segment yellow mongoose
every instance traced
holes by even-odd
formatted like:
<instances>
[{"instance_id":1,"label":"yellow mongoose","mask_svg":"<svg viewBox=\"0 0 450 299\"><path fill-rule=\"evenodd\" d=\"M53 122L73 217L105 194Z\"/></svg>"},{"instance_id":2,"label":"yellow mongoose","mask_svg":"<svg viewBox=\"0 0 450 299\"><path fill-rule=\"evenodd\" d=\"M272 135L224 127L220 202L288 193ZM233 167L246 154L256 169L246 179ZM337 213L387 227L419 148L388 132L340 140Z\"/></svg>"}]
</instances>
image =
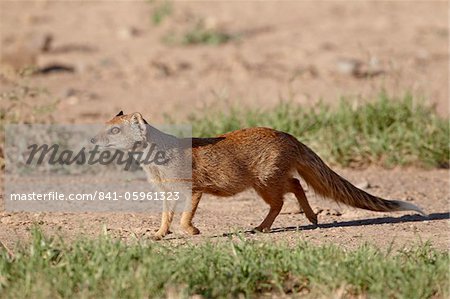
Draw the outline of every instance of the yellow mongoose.
<instances>
[{"instance_id":1,"label":"yellow mongoose","mask_svg":"<svg viewBox=\"0 0 450 299\"><path fill-rule=\"evenodd\" d=\"M311 208L299 180L293 177L296 172L320 195L350 206L369 210L386 212L411 210L424 214L419 207L407 202L379 198L359 189L329 168L318 155L291 135L268 128L257 127L234 131L212 138L189 138L189 155L192 155L192 204L189 211L184 211L181 218L181 226L187 234L198 234L199 230L191 223L203 193L221 196L231 196L250 188L254 189L270 207L268 214L256 230L265 232L270 231L270 227L283 207L283 196L287 193L294 193L307 218L313 223L317 225L317 217ZM122 112L106 123L105 130L92 139L92 143L102 146L116 148L123 150L131 150L136 142L151 143L161 138L182 140L164 133L149 125L138 112L126 115ZM174 211L163 211L161 228L154 235L158 240L168 234ZM155 175L150 165L142 165L149 176Z\"/></svg>"}]
</instances>

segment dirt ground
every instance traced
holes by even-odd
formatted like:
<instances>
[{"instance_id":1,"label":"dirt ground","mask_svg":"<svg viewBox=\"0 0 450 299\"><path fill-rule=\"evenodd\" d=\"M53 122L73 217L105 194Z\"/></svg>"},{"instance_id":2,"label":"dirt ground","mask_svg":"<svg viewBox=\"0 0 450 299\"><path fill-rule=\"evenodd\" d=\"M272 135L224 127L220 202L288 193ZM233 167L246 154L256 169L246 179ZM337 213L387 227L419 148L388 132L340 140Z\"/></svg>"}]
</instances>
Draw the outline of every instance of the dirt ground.
<instances>
[{"instance_id":1,"label":"dirt ground","mask_svg":"<svg viewBox=\"0 0 450 299\"><path fill-rule=\"evenodd\" d=\"M151 123L163 123L166 115L182 123L190 113L202 113L206 107L226 108L231 105L269 108L281 100L287 100L304 105L315 105L319 100L333 105L343 95L359 100L374 97L383 89L393 95L402 95L408 91L427 100L444 118L449 116L448 65L448 2L409 2L403 1L363 2L171 2L172 12L158 26L152 22L152 17L163 2L75 1L62 3L54 1L1 1L0 6L0 80L1 106L6 105L10 95L24 95L31 104L49 108L52 121L59 123L96 123L105 121L122 109L126 112L140 111ZM246 234L247 237L292 242L302 238L317 243L331 242L352 248L367 241L387 248L393 241L396 246L429 240L438 248L449 248L449 170L393 169L370 168L365 170L344 169L339 172L372 193L389 198L409 200L422 207L431 217L425 218L408 214L380 214L336 206L332 202L318 199L308 192L315 210L322 210L319 215L320 228L313 228L299 212L292 197L287 199L283 212L277 219L272 234ZM98 236L104 226L114 235L127 239L133 236L146 237L159 225L159 215L123 214L11 213L3 211L0 215L0 240L8 246L26 238L33 222L39 222L45 230L52 232L61 230L68 239L78 235ZM203 234L170 241L205 240L241 229L247 230L259 224L269 208L254 194L250 192L228 199L209 197L203 198L195 222ZM209 29L239 37L221 45L183 45L164 42L168 37L181 35L200 21ZM36 64L40 73L23 77L14 74L14 70L22 69ZM168 239L178 237L176 230Z\"/></svg>"},{"instance_id":2,"label":"dirt ground","mask_svg":"<svg viewBox=\"0 0 450 299\"><path fill-rule=\"evenodd\" d=\"M447 170L433 170L399 169L388 170L377 168L370 168L366 170L340 170L339 172L358 186L373 194L387 198L405 200L421 207L429 217L424 217L410 212L388 213L378 213L341 206L317 196L310 190L306 193L314 211L319 213L319 227L312 226L299 210L294 196L286 196L284 208L273 225L273 231L269 234L252 234L248 232L262 221L268 210L268 206L252 192L246 192L231 198L218 198L211 196L203 196L194 223L202 233L193 237L183 235L178 226L179 215L175 218L172 233L166 238L172 242L201 241L223 239L227 234L244 231L247 238L292 243L299 240L309 240L316 244L331 243L338 244L348 248L353 248L367 242L385 248L390 246L401 247L428 241L437 248L446 249L449 245L449 178ZM19 240L25 240L29 234L29 228L38 223L47 232L53 235L59 235L69 239L80 236L97 236L106 230L110 235L130 241L136 238L149 241L154 231L159 227L160 216L156 213L38 213L20 213L0 212L0 240L10 247Z\"/></svg>"}]
</instances>

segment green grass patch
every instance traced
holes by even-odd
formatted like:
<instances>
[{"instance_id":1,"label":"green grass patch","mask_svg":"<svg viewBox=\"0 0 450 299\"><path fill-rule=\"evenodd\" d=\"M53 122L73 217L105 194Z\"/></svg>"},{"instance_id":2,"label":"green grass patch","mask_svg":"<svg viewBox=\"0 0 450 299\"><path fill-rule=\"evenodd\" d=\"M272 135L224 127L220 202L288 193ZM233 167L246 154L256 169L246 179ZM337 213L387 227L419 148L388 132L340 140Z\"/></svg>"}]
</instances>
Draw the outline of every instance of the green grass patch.
<instances>
[{"instance_id":1,"label":"green grass patch","mask_svg":"<svg viewBox=\"0 0 450 299\"><path fill-rule=\"evenodd\" d=\"M448 120L438 117L433 109L416 100L409 94L400 99L390 97L382 93L375 101L361 105L354 105L350 101L342 100L338 106L334 108L321 104L311 108L304 107L290 102L281 102L271 110L233 108L225 112L212 110L207 113L193 115L190 119L192 123L194 136L208 137L247 127L263 126L272 128L292 134L315 151L329 163L344 166L360 167L372 164L390 167L397 165L412 165L426 167L449 167L450 128Z\"/></svg>"},{"instance_id":2,"label":"green grass patch","mask_svg":"<svg viewBox=\"0 0 450 299\"><path fill-rule=\"evenodd\" d=\"M181 42L185 45L202 44L214 45L218 45L223 44L235 39L235 36L223 31L216 29L209 29L204 26L203 23L199 23L192 28L184 34Z\"/></svg>"},{"instance_id":3,"label":"green grass patch","mask_svg":"<svg viewBox=\"0 0 450 299\"><path fill-rule=\"evenodd\" d=\"M175 296L180 297L197 294L210 298L219 297L258 297L267 293L278 294L302 294L314 298L318 296L329 296L337 292L351 296L366 295L372 298L436 298L448 296L449 280L449 253L437 251L427 244L417 246L411 249L385 253L367 244L350 252L335 246L313 246L301 241L294 246L248 241L238 238L217 243L204 243L200 245L172 245L165 243L142 243L137 241L129 245L105 236L95 240L76 240L68 245L59 240L46 238L40 231L34 229L31 244L17 247L12 258L2 251L0 257L0 297L9 298L138 298Z\"/></svg>"},{"instance_id":4,"label":"green grass patch","mask_svg":"<svg viewBox=\"0 0 450 299\"><path fill-rule=\"evenodd\" d=\"M187 30L181 34L177 34L173 32L170 32L164 36L163 41L170 45L182 45L186 46L193 45L212 45L216 46L230 42L239 38L239 34L231 34L225 31L218 28L207 28L202 20L200 20L193 25Z\"/></svg>"}]
</instances>

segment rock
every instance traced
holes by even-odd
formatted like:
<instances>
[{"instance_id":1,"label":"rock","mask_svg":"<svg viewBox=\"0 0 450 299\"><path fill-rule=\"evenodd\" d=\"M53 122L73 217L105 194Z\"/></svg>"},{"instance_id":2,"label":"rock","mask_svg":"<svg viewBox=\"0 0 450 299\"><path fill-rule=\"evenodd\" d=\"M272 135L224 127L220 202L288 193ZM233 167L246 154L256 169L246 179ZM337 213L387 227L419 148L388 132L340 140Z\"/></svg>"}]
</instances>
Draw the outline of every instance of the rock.
<instances>
[{"instance_id":1,"label":"rock","mask_svg":"<svg viewBox=\"0 0 450 299\"><path fill-rule=\"evenodd\" d=\"M384 73L384 71L380 68L379 64L379 60L375 57L371 57L368 63L364 63L359 60L351 58L340 58L336 63L336 68L338 73L345 75L350 75L356 78L370 78Z\"/></svg>"},{"instance_id":2,"label":"rock","mask_svg":"<svg viewBox=\"0 0 450 299\"><path fill-rule=\"evenodd\" d=\"M120 28L117 32L117 36L119 39L126 40L130 39L139 35L140 33L140 32L137 28L130 26L132 27L124 27Z\"/></svg>"},{"instance_id":3,"label":"rock","mask_svg":"<svg viewBox=\"0 0 450 299\"><path fill-rule=\"evenodd\" d=\"M74 65L73 60L69 57L62 56L56 55L39 55L37 59L37 72L41 74L47 74L55 72L68 72L72 73L76 71L76 65Z\"/></svg>"},{"instance_id":4,"label":"rock","mask_svg":"<svg viewBox=\"0 0 450 299\"><path fill-rule=\"evenodd\" d=\"M341 216L342 214L341 212L335 209L334 209L330 211L330 215L337 216Z\"/></svg>"},{"instance_id":5,"label":"rock","mask_svg":"<svg viewBox=\"0 0 450 299\"><path fill-rule=\"evenodd\" d=\"M343 58L339 58L336 64L337 71L341 74L348 75L352 75L362 66L362 62L356 59Z\"/></svg>"},{"instance_id":6,"label":"rock","mask_svg":"<svg viewBox=\"0 0 450 299\"><path fill-rule=\"evenodd\" d=\"M324 214L330 216L341 216L342 214L341 212L335 209L318 209L316 213L317 215L322 214Z\"/></svg>"},{"instance_id":7,"label":"rock","mask_svg":"<svg viewBox=\"0 0 450 299\"><path fill-rule=\"evenodd\" d=\"M69 105L73 106L77 105L80 101L78 97L74 96L71 96L66 99L66 100Z\"/></svg>"}]
</instances>

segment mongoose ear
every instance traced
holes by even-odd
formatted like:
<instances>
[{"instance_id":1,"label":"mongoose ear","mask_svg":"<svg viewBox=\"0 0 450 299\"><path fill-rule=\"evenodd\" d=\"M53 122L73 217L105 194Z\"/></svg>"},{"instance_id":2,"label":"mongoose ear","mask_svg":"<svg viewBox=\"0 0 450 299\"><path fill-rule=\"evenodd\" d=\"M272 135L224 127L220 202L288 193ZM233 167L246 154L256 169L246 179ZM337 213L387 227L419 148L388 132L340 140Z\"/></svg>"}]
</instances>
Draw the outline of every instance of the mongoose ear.
<instances>
[{"instance_id":1,"label":"mongoose ear","mask_svg":"<svg viewBox=\"0 0 450 299\"><path fill-rule=\"evenodd\" d=\"M139 128L144 135L146 132L147 127L147 123L143 118L141 114L137 112L136 112L131 115L131 123L139 126Z\"/></svg>"},{"instance_id":2,"label":"mongoose ear","mask_svg":"<svg viewBox=\"0 0 450 299\"><path fill-rule=\"evenodd\" d=\"M123 111L121 111L115 116L118 117L116 116L120 116L124 115Z\"/></svg>"}]
</instances>

